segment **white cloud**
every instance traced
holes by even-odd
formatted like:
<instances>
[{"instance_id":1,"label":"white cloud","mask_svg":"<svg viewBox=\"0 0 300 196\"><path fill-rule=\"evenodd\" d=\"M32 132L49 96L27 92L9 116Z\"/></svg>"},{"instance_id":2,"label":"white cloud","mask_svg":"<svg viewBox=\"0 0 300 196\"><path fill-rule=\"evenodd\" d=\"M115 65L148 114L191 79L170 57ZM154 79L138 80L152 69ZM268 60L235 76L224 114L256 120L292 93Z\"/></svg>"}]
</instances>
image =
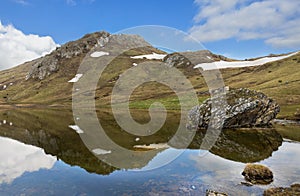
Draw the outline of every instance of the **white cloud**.
<instances>
[{"instance_id":1,"label":"white cloud","mask_svg":"<svg viewBox=\"0 0 300 196\"><path fill-rule=\"evenodd\" d=\"M0 154L1 158L0 167L0 184L5 183L11 183L15 179L21 176L26 172L32 172L37 171L41 169L51 169L56 161L56 157L50 155L46 155L43 149L33 146L24 144L18 141L8 138L0 137Z\"/></svg>"},{"instance_id":2,"label":"white cloud","mask_svg":"<svg viewBox=\"0 0 300 196\"><path fill-rule=\"evenodd\" d=\"M66 0L66 3L70 6L76 6L77 5L77 1L75 0ZM79 2L84 3L90 4L94 2L96 0L82 0Z\"/></svg>"},{"instance_id":3,"label":"white cloud","mask_svg":"<svg viewBox=\"0 0 300 196\"><path fill-rule=\"evenodd\" d=\"M35 59L48 53L55 49L58 45L54 42L52 38L48 36L42 36L30 34L26 35L21 31L17 29L11 25L2 25L0 20L0 70L6 69L31 60Z\"/></svg>"},{"instance_id":4,"label":"white cloud","mask_svg":"<svg viewBox=\"0 0 300 196\"><path fill-rule=\"evenodd\" d=\"M300 24L300 10L298 9L300 6L300 1L298 0L281 1L277 0L254 1L246 0L195 0L195 4L199 6L199 11L194 18L194 25L190 30L190 35L204 42L215 41L232 38L240 40L259 39L263 39L266 43L276 47L283 47L288 48L300 46Z\"/></svg>"},{"instance_id":5,"label":"white cloud","mask_svg":"<svg viewBox=\"0 0 300 196\"><path fill-rule=\"evenodd\" d=\"M24 5L28 5L30 3L28 1L24 0L15 0L16 3Z\"/></svg>"},{"instance_id":6,"label":"white cloud","mask_svg":"<svg viewBox=\"0 0 300 196\"><path fill-rule=\"evenodd\" d=\"M75 0L66 0L67 4L71 6L75 6L77 4Z\"/></svg>"}]
</instances>

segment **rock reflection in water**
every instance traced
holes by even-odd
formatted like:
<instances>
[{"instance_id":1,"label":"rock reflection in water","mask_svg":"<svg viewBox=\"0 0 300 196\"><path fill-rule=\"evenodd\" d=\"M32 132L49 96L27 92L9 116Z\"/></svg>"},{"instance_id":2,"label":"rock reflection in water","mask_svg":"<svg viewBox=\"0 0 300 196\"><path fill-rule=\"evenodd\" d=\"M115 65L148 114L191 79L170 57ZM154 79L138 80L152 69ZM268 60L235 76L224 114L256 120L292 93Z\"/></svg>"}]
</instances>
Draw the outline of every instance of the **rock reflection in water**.
<instances>
[{"instance_id":1,"label":"rock reflection in water","mask_svg":"<svg viewBox=\"0 0 300 196\"><path fill-rule=\"evenodd\" d=\"M253 162L257 162L265 159L271 156L274 151L278 150L282 143L282 138L280 134L274 129L236 129L232 130L228 129L223 130L215 144L209 151L214 154L222 157L226 159L244 163ZM197 134L189 148L196 149L200 147L205 131L202 131Z\"/></svg>"}]
</instances>

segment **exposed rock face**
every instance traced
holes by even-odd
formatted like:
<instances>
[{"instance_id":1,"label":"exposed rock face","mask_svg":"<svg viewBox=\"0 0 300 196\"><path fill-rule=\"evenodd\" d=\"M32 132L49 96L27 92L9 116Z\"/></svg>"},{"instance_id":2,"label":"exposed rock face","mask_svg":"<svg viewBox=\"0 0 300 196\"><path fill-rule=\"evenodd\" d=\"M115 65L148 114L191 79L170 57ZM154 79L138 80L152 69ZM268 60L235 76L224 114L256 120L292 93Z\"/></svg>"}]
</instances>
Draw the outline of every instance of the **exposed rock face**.
<instances>
[{"instance_id":1,"label":"exposed rock face","mask_svg":"<svg viewBox=\"0 0 300 196\"><path fill-rule=\"evenodd\" d=\"M229 128L252 127L261 127L268 126L271 120L275 118L278 113L279 113L280 109L279 105L273 100L262 93L247 89L241 88L242 89L231 90L225 94L226 90L225 88L221 93L217 93L217 95L204 101L202 105L196 106L190 111L189 116L189 122L188 127L194 127L198 126L199 129L205 129L209 126L209 122L215 128Z\"/></svg>"},{"instance_id":2,"label":"exposed rock face","mask_svg":"<svg viewBox=\"0 0 300 196\"><path fill-rule=\"evenodd\" d=\"M293 196L300 195L300 184L295 184L291 185L291 187L283 188L284 187L270 188L264 191L264 196L274 196L272 195L281 196Z\"/></svg>"},{"instance_id":3,"label":"exposed rock face","mask_svg":"<svg viewBox=\"0 0 300 196\"><path fill-rule=\"evenodd\" d=\"M169 67L186 68L188 67L193 68L193 66L194 66L201 63L210 63L215 61L224 60L232 60L223 56L214 54L207 50L198 50L200 51L187 52L183 52L177 53L179 52L172 53L167 55L163 60Z\"/></svg>"},{"instance_id":4,"label":"exposed rock face","mask_svg":"<svg viewBox=\"0 0 300 196\"><path fill-rule=\"evenodd\" d=\"M109 41L110 34L106 32L96 32L98 33L88 34L76 41L69 42L58 48L50 54L35 61L26 77L26 80L33 78L37 78L41 80L55 72L59 70L61 60L65 59L69 59L79 55L84 54L90 51L94 47L98 45L104 47Z\"/></svg>"},{"instance_id":5,"label":"exposed rock face","mask_svg":"<svg viewBox=\"0 0 300 196\"><path fill-rule=\"evenodd\" d=\"M213 60L215 57L216 56L209 51L207 50L199 50L201 51L189 52L184 52L176 53L178 52L172 53L167 55L163 60L167 65L167 66L171 67L184 68L189 67L193 68L193 66L200 63L204 63L213 62Z\"/></svg>"},{"instance_id":6,"label":"exposed rock face","mask_svg":"<svg viewBox=\"0 0 300 196\"><path fill-rule=\"evenodd\" d=\"M259 164L247 164L242 174L245 178L247 182L248 181L254 184L268 184L272 182L273 180L273 174L271 170L267 167Z\"/></svg>"},{"instance_id":7,"label":"exposed rock face","mask_svg":"<svg viewBox=\"0 0 300 196\"><path fill-rule=\"evenodd\" d=\"M171 53L173 54L168 54L163 60L167 65L169 67L174 67L187 66L191 64L191 63L186 57L179 53Z\"/></svg>"}]
</instances>

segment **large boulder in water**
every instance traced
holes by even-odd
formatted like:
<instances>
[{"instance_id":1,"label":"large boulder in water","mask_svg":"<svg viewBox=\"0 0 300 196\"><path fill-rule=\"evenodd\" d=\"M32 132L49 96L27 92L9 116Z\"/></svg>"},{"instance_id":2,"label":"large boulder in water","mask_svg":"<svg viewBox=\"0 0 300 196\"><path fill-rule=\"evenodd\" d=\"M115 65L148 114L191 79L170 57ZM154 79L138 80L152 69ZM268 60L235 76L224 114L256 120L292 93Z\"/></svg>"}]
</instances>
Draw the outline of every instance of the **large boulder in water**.
<instances>
[{"instance_id":1,"label":"large boulder in water","mask_svg":"<svg viewBox=\"0 0 300 196\"><path fill-rule=\"evenodd\" d=\"M250 182L254 184L268 184L272 182L273 180L273 172L267 167L263 165L257 164L247 164L242 174L248 182Z\"/></svg>"},{"instance_id":2,"label":"large boulder in water","mask_svg":"<svg viewBox=\"0 0 300 196\"><path fill-rule=\"evenodd\" d=\"M209 122L215 128L230 128L253 127L261 127L268 126L273 118L274 119L280 110L279 106L273 99L269 98L263 93L248 89L241 88L239 89L234 89L227 92L225 89L220 91L220 93L216 93L216 95L206 100L200 105L193 108L189 113L189 120L188 127L193 128L205 129L209 126Z\"/></svg>"}]
</instances>

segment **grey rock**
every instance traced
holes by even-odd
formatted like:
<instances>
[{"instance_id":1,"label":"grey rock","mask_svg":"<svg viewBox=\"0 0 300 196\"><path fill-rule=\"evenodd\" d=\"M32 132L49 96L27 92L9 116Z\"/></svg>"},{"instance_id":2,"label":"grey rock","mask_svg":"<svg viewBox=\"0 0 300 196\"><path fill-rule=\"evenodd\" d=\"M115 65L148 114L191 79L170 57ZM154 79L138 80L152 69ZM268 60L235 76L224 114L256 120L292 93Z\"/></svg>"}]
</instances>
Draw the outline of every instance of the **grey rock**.
<instances>
[{"instance_id":1,"label":"grey rock","mask_svg":"<svg viewBox=\"0 0 300 196\"><path fill-rule=\"evenodd\" d=\"M207 50L199 50L201 51L187 52L183 52L177 53L179 52L172 53L167 55L163 60L166 64L168 67L185 68L190 67L188 68L193 68L193 66L198 64L201 63L206 63L215 61L212 59L216 56Z\"/></svg>"},{"instance_id":2,"label":"grey rock","mask_svg":"<svg viewBox=\"0 0 300 196\"><path fill-rule=\"evenodd\" d=\"M232 90L227 92L223 89L219 89L219 93L214 92L215 96L204 101L203 104L196 106L190 111L188 116L189 120L187 127L190 128L206 129L209 125L214 128L230 128L253 127L264 127L270 125L270 121L276 117L280 110L279 105L275 101L268 97L264 94L256 91L243 88Z\"/></svg>"},{"instance_id":3,"label":"grey rock","mask_svg":"<svg viewBox=\"0 0 300 196\"><path fill-rule=\"evenodd\" d=\"M184 56L179 53L173 53L168 55L164 58L164 61L168 67L175 67L185 64L189 63L188 66L190 63Z\"/></svg>"},{"instance_id":4,"label":"grey rock","mask_svg":"<svg viewBox=\"0 0 300 196\"><path fill-rule=\"evenodd\" d=\"M98 44L101 46L99 47L104 47L109 41L109 36L111 35L107 34L102 35L99 39L98 42Z\"/></svg>"}]
</instances>

